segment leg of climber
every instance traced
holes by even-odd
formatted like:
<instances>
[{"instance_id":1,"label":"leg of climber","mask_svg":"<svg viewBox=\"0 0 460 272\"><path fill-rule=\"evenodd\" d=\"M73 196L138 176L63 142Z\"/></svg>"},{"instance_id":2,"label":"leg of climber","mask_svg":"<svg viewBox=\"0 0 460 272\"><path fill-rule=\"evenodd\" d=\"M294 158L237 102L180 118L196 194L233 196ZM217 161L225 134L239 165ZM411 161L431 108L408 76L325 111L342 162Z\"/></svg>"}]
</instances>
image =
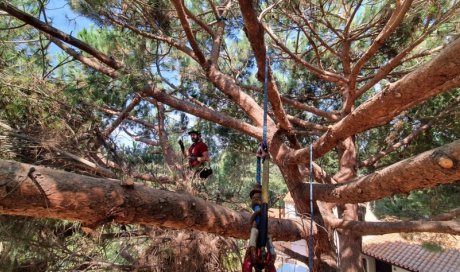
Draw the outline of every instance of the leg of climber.
<instances>
[{"instance_id":1,"label":"leg of climber","mask_svg":"<svg viewBox=\"0 0 460 272\"><path fill-rule=\"evenodd\" d=\"M276 269L274 264L276 260L276 253L271 237L269 237L267 241L268 257L266 261L265 270L267 272L276 272Z\"/></svg>"},{"instance_id":2,"label":"leg of climber","mask_svg":"<svg viewBox=\"0 0 460 272\"><path fill-rule=\"evenodd\" d=\"M252 265L251 259L252 259L248 248L245 255L242 267L242 272L252 272L252 268L253 264Z\"/></svg>"}]
</instances>

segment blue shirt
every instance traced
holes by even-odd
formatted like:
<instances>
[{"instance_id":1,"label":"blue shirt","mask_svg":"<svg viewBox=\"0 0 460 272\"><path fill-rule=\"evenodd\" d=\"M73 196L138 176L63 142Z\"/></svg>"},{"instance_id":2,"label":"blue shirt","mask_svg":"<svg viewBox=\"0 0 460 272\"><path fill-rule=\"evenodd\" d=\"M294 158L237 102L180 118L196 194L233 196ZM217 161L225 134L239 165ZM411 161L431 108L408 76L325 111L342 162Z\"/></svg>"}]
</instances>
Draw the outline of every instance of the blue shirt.
<instances>
[{"instance_id":1,"label":"blue shirt","mask_svg":"<svg viewBox=\"0 0 460 272\"><path fill-rule=\"evenodd\" d=\"M257 212L261 211L261 205L259 204L254 204L252 207L252 208L255 214L256 211ZM257 215L255 219L258 230L260 226L260 215Z\"/></svg>"}]
</instances>

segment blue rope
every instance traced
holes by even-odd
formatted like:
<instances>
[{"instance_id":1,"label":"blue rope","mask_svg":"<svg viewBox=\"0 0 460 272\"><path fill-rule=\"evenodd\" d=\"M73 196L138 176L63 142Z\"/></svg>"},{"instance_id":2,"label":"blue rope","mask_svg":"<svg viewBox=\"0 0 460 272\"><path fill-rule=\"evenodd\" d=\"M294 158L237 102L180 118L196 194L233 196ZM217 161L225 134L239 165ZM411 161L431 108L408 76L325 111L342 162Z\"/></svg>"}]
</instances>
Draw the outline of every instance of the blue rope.
<instances>
[{"instance_id":1,"label":"blue rope","mask_svg":"<svg viewBox=\"0 0 460 272\"><path fill-rule=\"evenodd\" d=\"M268 130L267 126L267 122L268 102L268 66L269 68L268 59L268 49L266 49L265 64L265 68L264 87L264 102L263 129L263 148L268 148L267 143L267 130Z\"/></svg>"},{"instance_id":2,"label":"blue rope","mask_svg":"<svg viewBox=\"0 0 460 272\"><path fill-rule=\"evenodd\" d=\"M310 146L310 166L309 164L310 172L310 210L311 214L310 227L310 233L309 254L309 271L313 271L313 217L314 213L313 206L313 171L312 167L313 163L312 164L313 158L313 148L311 143Z\"/></svg>"},{"instance_id":3,"label":"blue rope","mask_svg":"<svg viewBox=\"0 0 460 272\"><path fill-rule=\"evenodd\" d=\"M256 172L256 181L258 185L261 185L261 158L259 157L257 157Z\"/></svg>"}]
</instances>

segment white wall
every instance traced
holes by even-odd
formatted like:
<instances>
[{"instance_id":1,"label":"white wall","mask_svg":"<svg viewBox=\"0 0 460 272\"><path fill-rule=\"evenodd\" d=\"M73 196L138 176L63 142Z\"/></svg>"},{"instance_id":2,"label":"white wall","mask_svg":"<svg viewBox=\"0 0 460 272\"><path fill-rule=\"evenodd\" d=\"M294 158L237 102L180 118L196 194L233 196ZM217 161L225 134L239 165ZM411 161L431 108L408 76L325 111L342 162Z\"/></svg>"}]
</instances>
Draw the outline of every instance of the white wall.
<instances>
[{"instance_id":1,"label":"white wall","mask_svg":"<svg viewBox=\"0 0 460 272\"><path fill-rule=\"evenodd\" d=\"M392 266L392 271L395 272L410 272L410 271L396 266Z\"/></svg>"},{"instance_id":2,"label":"white wall","mask_svg":"<svg viewBox=\"0 0 460 272\"><path fill-rule=\"evenodd\" d=\"M376 272L376 269L375 258L362 254L361 253L361 257L365 259L366 259L367 267L364 267L364 271L369 272Z\"/></svg>"}]
</instances>

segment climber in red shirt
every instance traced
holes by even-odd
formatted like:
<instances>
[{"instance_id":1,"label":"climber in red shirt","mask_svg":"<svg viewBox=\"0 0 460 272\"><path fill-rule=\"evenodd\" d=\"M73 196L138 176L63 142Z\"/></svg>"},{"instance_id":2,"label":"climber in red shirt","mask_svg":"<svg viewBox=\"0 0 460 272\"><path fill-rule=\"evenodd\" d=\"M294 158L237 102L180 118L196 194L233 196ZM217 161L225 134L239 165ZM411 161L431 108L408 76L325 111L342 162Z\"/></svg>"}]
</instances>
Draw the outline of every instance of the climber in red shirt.
<instances>
[{"instance_id":1,"label":"climber in red shirt","mask_svg":"<svg viewBox=\"0 0 460 272\"><path fill-rule=\"evenodd\" d=\"M182 152L184 156L188 158L189 164L190 169L197 169L209 160L208 147L201 139L201 134L198 130L193 130L188 133L190 136L193 143L186 151L182 140L179 140L179 144Z\"/></svg>"}]
</instances>

